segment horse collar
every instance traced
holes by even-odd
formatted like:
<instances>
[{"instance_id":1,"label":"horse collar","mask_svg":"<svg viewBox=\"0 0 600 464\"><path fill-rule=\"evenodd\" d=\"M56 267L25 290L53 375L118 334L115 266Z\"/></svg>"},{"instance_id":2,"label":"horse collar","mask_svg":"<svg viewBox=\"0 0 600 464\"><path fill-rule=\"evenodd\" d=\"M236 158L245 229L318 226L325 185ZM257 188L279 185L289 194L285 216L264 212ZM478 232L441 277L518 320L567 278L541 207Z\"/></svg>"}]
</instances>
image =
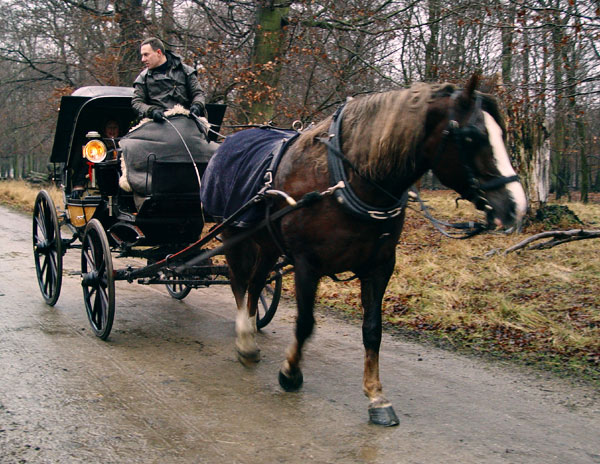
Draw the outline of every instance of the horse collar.
<instances>
[{"instance_id":1,"label":"horse collar","mask_svg":"<svg viewBox=\"0 0 600 464\"><path fill-rule=\"evenodd\" d=\"M399 199L371 180L363 176L348 158L343 154L341 146L341 125L345 104L342 104L334 114L329 129L328 137L318 139L327 146L327 158L331 185L343 185L332 193L339 204L356 217L369 221L384 221L399 216L406 205L408 198L408 191L404 192ZM346 174L345 163L372 186L394 201L390 207L379 207L367 204L360 199L351 187Z\"/></svg>"}]
</instances>

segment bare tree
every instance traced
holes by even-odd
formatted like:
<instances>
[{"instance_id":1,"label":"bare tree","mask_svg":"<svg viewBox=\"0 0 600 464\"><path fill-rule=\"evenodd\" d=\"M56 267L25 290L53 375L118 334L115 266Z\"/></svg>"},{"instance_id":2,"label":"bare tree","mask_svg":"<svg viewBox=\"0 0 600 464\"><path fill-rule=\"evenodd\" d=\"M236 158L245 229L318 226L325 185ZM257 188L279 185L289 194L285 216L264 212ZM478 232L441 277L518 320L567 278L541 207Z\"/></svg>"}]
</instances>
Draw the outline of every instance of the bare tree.
<instances>
[{"instance_id":1,"label":"bare tree","mask_svg":"<svg viewBox=\"0 0 600 464\"><path fill-rule=\"evenodd\" d=\"M0 107L37 105L35 117L8 118L7 137L28 141L29 146L6 142L17 155L0 154L1 159L17 156L20 171L46 162L58 97L84 85L129 85L141 67L138 42L147 35L158 35L189 64L196 66L209 101L223 101L231 107L227 116L232 122L269 121L283 126L298 118L307 121L321 118L349 96L395 88L421 80L446 80L460 83L477 69L490 76L501 75L495 88L505 108L509 146L534 205L544 205L552 188L560 197L576 186L584 193L600 186L597 130L599 123L600 51L596 43L600 27L596 3L586 0L499 0L477 3L465 1L314 0L310 2L283 0L39 0L35 2L0 0L5 16L0 35L0 85L13 99L5 98ZM38 115L47 115L47 141L37 141L30 133Z\"/></svg>"}]
</instances>

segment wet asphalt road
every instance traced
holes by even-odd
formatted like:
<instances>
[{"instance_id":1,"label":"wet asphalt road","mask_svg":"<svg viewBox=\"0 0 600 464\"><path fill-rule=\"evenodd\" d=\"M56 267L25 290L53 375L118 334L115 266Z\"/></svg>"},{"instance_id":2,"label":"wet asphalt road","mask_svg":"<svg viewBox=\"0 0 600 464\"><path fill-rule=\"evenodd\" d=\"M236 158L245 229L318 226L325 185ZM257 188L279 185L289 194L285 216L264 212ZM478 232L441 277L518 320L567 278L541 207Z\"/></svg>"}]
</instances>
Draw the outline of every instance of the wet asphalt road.
<instances>
[{"instance_id":1,"label":"wet asphalt road","mask_svg":"<svg viewBox=\"0 0 600 464\"><path fill-rule=\"evenodd\" d=\"M60 298L54 309L45 305L38 291L31 250L31 222L29 216L0 207L0 463L374 463L600 463L600 403L598 391L555 379L473 359L385 336L382 352L382 381L402 423L388 430L367 423L367 401L361 392L362 352L359 327L319 316L317 329L305 352L304 387L299 393L284 393L277 384L277 373L292 332L293 312L289 303L283 305L272 323L258 336L263 358L256 368L246 369L236 361L234 351L234 302L228 287L195 290L182 302L171 299L163 288L117 282L116 324L107 343L93 336L84 313L79 277L79 250L70 250L65 257L65 276Z\"/></svg>"}]
</instances>

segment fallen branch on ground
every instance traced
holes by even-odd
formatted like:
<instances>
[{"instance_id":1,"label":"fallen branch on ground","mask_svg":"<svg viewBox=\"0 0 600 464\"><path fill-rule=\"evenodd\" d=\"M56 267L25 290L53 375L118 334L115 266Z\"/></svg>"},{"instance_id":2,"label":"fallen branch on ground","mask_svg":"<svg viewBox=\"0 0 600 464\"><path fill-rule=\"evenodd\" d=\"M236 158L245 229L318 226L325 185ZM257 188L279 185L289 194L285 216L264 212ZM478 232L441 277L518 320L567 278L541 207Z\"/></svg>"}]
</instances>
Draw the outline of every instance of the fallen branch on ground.
<instances>
[{"instance_id":1,"label":"fallen branch on ground","mask_svg":"<svg viewBox=\"0 0 600 464\"><path fill-rule=\"evenodd\" d=\"M522 249L534 250L537 249L548 249L566 242L588 239L600 237L600 230L571 229L573 230L561 231L548 231L534 235L506 249L503 254L507 254L514 251ZM550 237L550 239L544 242L531 245L530 244L536 241L545 239Z\"/></svg>"}]
</instances>

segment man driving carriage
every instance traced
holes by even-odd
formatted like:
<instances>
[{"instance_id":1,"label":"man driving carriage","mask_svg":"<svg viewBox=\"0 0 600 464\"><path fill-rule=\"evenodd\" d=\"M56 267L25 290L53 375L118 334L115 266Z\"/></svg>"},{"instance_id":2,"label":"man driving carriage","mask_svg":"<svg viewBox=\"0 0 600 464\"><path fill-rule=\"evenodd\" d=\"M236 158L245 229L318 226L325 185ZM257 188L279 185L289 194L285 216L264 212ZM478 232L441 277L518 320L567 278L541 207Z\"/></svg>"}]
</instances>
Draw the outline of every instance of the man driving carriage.
<instances>
[{"instance_id":1,"label":"man driving carriage","mask_svg":"<svg viewBox=\"0 0 600 464\"><path fill-rule=\"evenodd\" d=\"M138 76L134 82L134 95L131 104L141 117L147 117L159 122L164 120L164 112L178 104L183 106L196 116L205 116L204 101L204 93L198 81L195 69L183 63L181 57L165 49L163 42L156 38L148 38L142 42L140 50L142 63L147 67Z\"/></svg>"}]
</instances>

